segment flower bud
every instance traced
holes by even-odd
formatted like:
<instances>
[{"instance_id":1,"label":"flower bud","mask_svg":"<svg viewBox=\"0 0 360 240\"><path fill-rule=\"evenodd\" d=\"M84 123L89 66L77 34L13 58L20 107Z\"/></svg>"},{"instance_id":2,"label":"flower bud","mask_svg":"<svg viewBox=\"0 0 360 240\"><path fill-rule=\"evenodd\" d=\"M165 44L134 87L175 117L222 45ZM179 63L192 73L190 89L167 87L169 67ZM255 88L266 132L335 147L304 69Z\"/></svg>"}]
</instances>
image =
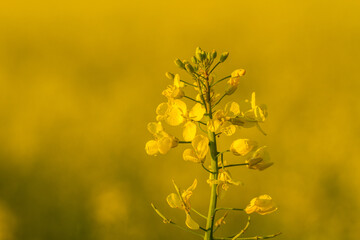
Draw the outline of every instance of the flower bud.
<instances>
[{"instance_id":1,"label":"flower bud","mask_svg":"<svg viewBox=\"0 0 360 240\"><path fill-rule=\"evenodd\" d=\"M191 60L195 65L197 63L197 59L194 55L191 59Z\"/></svg>"},{"instance_id":2,"label":"flower bud","mask_svg":"<svg viewBox=\"0 0 360 240\"><path fill-rule=\"evenodd\" d=\"M165 75L168 79L173 80L174 78L174 74L170 73L171 72L166 72Z\"/></svg>"},{"instance_id":3,"label":"flower bud","mask_svg":"<svg viewBox=\"0 0 360 240\"><path fill-rule=\"evenodd\" d=\"M229 52L225 52L221 54L223 55L220 56L220 62L224 62L227 58L229 54Z\"/></svg>"},{"instance_id":4,"label":"flower bud","mask_svg":"<svg viewBox=\"0 0 360 240\"><path fill-rule=\"evenodd\" d=\"M230 148L230 151L235 155L240 156L244 156L246 155L254 149L257 145L258 144L254 141L247 139L236 139L232 144Z\"/></svg>"},{"instance_id":5,"label":"flower bud","mask_svg":"<svg viewBox=\"0 0 360 240\"><path fill-rule=\"evenodd\" d=\"M186 71L190 73L194 73L194 69L191 64L186 64L185 67Z\"/></svg>"},{"instance_id":6,"label":"flower bud","mask_svg":"<svg viewBox=\"0 0 360 240\"><path fill-rule=\"evenodd\" d=\"M217 57L217 53L214 49L212 52L212 59L215 59Z\"/></svg>"},{"instance_id":7,"label":"flower bud","mask_svg":"<svg viewBox=\"0 0 360 240\"><path fill-rule=\"evenodd\" d=\"M177 58L174 62L175 62L176 65L180 68L185 69L185 65L184 64L181 60Z\"/></svg>"},{"instance_id":8,"label":"flower bud","mask_svg":"<svg viewBox=\"0 0 360 240\"><path fill-rule=\"evenodd\" d=\"M238 86L229 86L226 90L226 92L225 90L226 95L231 95L236 91L237 87Z\"/></svg>"},{"instance_id":9,"label":"flower bud","mask_svg":"<svg viewBox=\"0 0 360 240\"><path fill-rule=\"evenodd\" d=\"M202 49L199 47L197 47L195 53L196 54L198 54L202 52Z\"/></svg>"},{"instance_id":10,"label":"flower bud","mask_svg":"<svg viewBox=\"0 0 360 240\"><path fill-rule=\"evenodd\" d=\"M210 60L211 60L211 54L212 53L208 52L206 54L207 59Z\"/></svg>"},{"instance_id":11,"label":"flower bud","mask_svg":"<svg viewBox=\"0 0 360 240\"><path fill-rule=\"evenodd\" d=\"M206 55L207 56L205 51L202 51L201 54L201 59L202 61L206 59Z\"/></svg>"}]
</instances>

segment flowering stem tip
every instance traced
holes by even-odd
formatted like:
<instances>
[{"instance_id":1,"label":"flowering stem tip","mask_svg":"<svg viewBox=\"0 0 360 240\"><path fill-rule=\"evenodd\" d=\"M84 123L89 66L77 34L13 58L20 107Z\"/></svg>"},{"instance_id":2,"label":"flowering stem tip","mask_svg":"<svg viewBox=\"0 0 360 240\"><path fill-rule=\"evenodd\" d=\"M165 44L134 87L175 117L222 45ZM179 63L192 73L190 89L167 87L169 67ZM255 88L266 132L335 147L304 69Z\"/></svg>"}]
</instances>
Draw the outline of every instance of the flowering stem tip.
<instances>
[{"instance_id":1,"label":"flowering stem tip","mask_svg":"<svg viewBox=\"0 0 360 240\"><path fill-rule=\"evenodd\" d=\"M254 128L265 134L260 126L266 119L268 115L266 105L262 104L258 105L255 99L255 93L251 93L251 101L244 100L249 106L243 109L238 102L231 101L221 106L228 95L234 94L239 87L246 72L242 67L224 77L217 79L214 73L215 69L227 60L229 53L224 51L216 61L217 54L215 50L207 52L198 47L191 61L176 59L175 63L188 77L168 72L164 75L171 82L161 94L167 99L156 108L156 121L149 123L147 127L153 138L146 143L145 150L148 155L164 155L180 145L185 147L182 154L183 160L202 167L209 175L207 182L210 186L210 196L207 215L195 210L190 201L191 197L197 186L198 181L196 178L190 186L184 190L173 181L175 191L167 196L166 200L169 206L181 210L185 215L184 226L179 225L166 217L152 204L153 209L162 219L164 223L171 224L205 240L224 239L265 239L275 237L280 234L275 234L263 236L247 237L241 237L250 226L250 214L255 213L263 215L275 212L277 208L271 197L266 194L253 198L248 206L242 208L224 207L218 207L226 192L232 186L240 186L241 182L233 179L229 167L245 167L249 169L263 171L274 164L270 160L267 146L261 146L257 141L243 137L234 139L231 145L224 150L218 151L218 142L222 136L233 137L235 133L244 128ZM225 219L230 211L235 211L241 214L248 214L248 220L240 231L229 237L215 237L214 232L225 223ZM172 126L182 126L182 136L175 136L165 130L164 124ZM236 161L228 163L224 159L224 155L227 151L235 157ZM225 91L219 93L215 87L221 83L226 83ZM220 217L216 215L222 210L226 210L225 214ZM195 95L191 96L189 88L195 90Z\"/></svg>"}]
</instances>

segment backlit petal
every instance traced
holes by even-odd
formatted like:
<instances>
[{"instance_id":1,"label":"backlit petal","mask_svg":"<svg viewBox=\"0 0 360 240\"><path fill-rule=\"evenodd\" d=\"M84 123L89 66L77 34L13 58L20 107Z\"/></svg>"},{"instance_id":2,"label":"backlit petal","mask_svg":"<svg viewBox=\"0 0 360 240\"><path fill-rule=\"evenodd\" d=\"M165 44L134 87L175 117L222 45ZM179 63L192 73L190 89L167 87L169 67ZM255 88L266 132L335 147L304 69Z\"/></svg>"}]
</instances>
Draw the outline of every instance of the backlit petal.
<instances>
[{"instance_id":1,"label":"backlit petal","mask_svg":"<svg viewBox=\"0 0 360 240\"><path fill-rule=\"evenodd\" d=\"M193 230L195 230L199 229L199 224L194 221L190 216L189 213L186 212L186 219L185 223L187 227Z\"/></svg>"},{"instance_id":2,"label":"backlit petal","mask_svg":"<svg viewBox=\"0 0 360 240\"><path fill-rule=\"evenodd\" d=\"M173 208L182 208L182 204L183 205L181 200L177 194L173 193L172 193L167 196L167 201L170 207Z\"/></svg>"},{"instance_id":3,"label":"backlit petal","mask_svg":"<svg viewBox=\"0 0 360 240\"><path fill-rule=\"evenodd\" d=\"M196 129L196 124L190 121L189 121L185 123L183 132L183 136L185 141L192 141L194 138L195 137L197 128Z\"/></svg>"},{"instance_id":4,"label":"backlit petal","mask_svg":"<svg viewBox=\"0 0 360 240\"><path fill-rule=\"evenodd\" d=\"M145 148L147 154L150 155L155 155L159 152L158 148L158 144L157 141L153 140L151 140L147 142Z\"/></svg>"}]
</instances>

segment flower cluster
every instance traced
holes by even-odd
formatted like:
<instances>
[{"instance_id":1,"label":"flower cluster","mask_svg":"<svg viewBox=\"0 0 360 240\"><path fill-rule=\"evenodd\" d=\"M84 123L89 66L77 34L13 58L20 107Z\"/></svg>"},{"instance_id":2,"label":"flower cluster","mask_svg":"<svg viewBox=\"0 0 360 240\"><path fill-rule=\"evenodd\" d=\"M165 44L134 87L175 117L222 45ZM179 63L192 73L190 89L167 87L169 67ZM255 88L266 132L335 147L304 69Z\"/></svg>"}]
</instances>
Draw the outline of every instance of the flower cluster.
<instances>
[{"instance_id":1,"label":"flower cluster","mask_svg":"<svg viewBox=\"0 0 360 240\"><path fill-rule=\"evenodd\" d=\"M274 212L277 208L271 197L267 195L261 195L251 200L249 205L244 208L217 208L218 199L222 199L230 186L240 186L241 182L233 179L229 167L246 166L250 169L263 171L274 164L270 160L267 146L260 146L256 140L244 138L235 139L229 147L223 151L218 151L217 142L222 135L232 137L241 128L250 128L255 127L265 134L259 125L266 120L268 114L266 105L262 104L257 105L255 91L251 95L251 101L244 100L247 107L240 107L241 103L233 101L227 103L221 107L222 101L228 96L234 94L239 87L246 72L243 68L234 70L230 75L217 79L213 72L217 66L223 63L229 56L228 52L222 53L218 59L216 51L207 52L198 47L191 61L176 59L175 64L181 69L185 71L188 77L167 72L166 77L172 81L161 93L167 99L156 107L156 121L148 124L148 130L153 135L153 139L147 142L145 148L147 154L152 155L165 154L180 144L189 144L190 146L184 149L182 155L183 160L201 165L209 174L207 181L211 188L209 210L206 216L194 209L190 203L190 198L197 185L197 178L192 185L182 192L173 181L176 192L168 195L166 199L170 207L179 209L185 212L185 224L191 233L201 236L206 240L214 239L213 233L224 224L227 213L216 220L216 212L222 209L237 211L242 210L245 214L257 213L262 215ZM165 131L163 124L171 126L182 126L182 137L176 137ZM232 153L236 158L235 162L230 164L224 161L224 155L228 152ZM171 223L183 228L167 218L153 206L155 210L165 223ZM225 92L221 93L217 92L215 86L222 82L226 84ZM193 217L194 213L205 220L204 226ZM244 229L231 239L235 239L244 233L248 226L249 221ZM261 236L261 238L270 238L278 235ZM199 229L205 231L204 235L197 232ZM195 90L195 96L190 94ZM208 158L209 163L205 163Z\"/></svg>"}]
</instances>

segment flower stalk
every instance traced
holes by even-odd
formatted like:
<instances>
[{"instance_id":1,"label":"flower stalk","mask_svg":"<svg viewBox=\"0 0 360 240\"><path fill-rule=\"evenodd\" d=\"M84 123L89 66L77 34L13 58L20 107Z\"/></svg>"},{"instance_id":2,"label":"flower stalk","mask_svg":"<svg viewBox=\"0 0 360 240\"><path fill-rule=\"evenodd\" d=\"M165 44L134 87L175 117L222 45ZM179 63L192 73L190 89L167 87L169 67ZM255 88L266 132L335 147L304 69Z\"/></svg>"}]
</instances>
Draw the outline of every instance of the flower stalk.
<instances>
[{"instance_id":1,"label":"flower stalk","mask_svg":"<svg viewBox=\"0 0 360 240\"><path fill-rule=\"evenodd\" d=\"M168 100L162 103L156 109L156 122L148 123L148 129L154 138L146 143L145 150L150 155L165 154L179 145L190 146L183 151L183 159L200 165L209 175L207 182L210 186L210 196L207 214L203 214L193 208L190 199L197 185L197 179L194 180L191 186L184 190L178 187L173 179L173 184L176 191L168 195L166 200L170 207L182 210L185 214L185 227L179 225L167 218L152 204L153 209L162 218L164 223L172 224L181 229L200 237L205 240L226 239L265 239L275 237L281 233L269 235L250 237L241 237L250 226L250 214L255 213L263 215L275 212L277 208L271 197L265 194L252 199L249 205L244 208L230 207L221 207L217 206L230 186L239 186L242 182L233 180L228 168L235 167L245 167L249 169L262 171L273 165L268 154L266 146L258 146L257 142L250 139L242 138L234 140L227 150L218 151L217 141L222 135L231 136L235 134L237 128L245 128L256 127L265 135L259 124L265 121L267 114L266 106L256 104L254 91L251 95L250 109L241 112L238 102L228 102L222 110L219 106L226 95L231 95L237 90L240 80L246 71L242 69L235 70L231 74L216 81L213 71L228 58L229 52L222 53L217 63L213 66L217 54L215 50L211 52L206 52L197 47L195 54L191 59L191 61L176 59L175 64L181 69L186 71L193 80L193 84L180 78L180 74L173 74L169 72L165 74L168 79L173 81L173 85L169 85L162 93ZM243 229L228 237L215 237L214 232L224 224L229 211L236 211L242 214L248 214L248 219ZM162 124L164 122L171 126L183 126L183 139L174 136L166 132ZM224 155L227 151L239 158L245 158L240 162L228 163L224 161ZM216 93L214 86L228 79L225 93ZM185 94L185 89L190 87L195 89L197 96L193 97ZM182 99L186 99L194 104L190 109ZM222 217L217 217L216 213L222 210L226 211ZM205 167L205 162L208 155L210 155L210 164ZM196 218L201 218L198 223ZM205 134L199 134L199 130Z\"/></svg>"}]
</instances>

